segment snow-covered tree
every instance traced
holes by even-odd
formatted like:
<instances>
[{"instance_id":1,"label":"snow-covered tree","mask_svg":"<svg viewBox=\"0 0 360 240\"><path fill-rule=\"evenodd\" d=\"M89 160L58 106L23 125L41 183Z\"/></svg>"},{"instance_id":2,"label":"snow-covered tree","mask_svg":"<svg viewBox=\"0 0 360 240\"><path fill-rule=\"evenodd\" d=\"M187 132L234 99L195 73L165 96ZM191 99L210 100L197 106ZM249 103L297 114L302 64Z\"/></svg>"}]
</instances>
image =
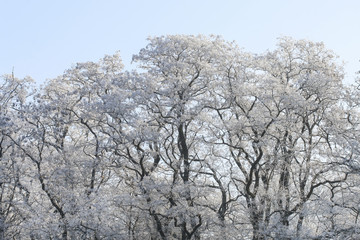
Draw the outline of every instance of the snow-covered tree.
<instances>
[{"instance_id":1,"label":"snow-covered tree","mask_svg":"<svg viewBox=\"0 0 360 240\"><path fill-rule=\"evenodd\" d=\"M19 130L19 124L21 120L19 116L22 107L30 93L29 91L29 86L32 80L30 78L18 79L11 75L5 75L0 78L0 239L4 239L19 238L20 231L19 226L25 217L22 215L24 203L28 201L29 191L23 184L22 179L22 175L24 170L20 155L9 136L15 135L19 137L24 137Z\"/></svg>"},{"instance_id":2,"label":"snow-covered tree","mask_svg":"<svg viewBox=\"0 0 360 240\"><path fill-rule=\"evenodd\" d=\"M149 44L132 58L139 68L131 72L125 71L118 52L97 62L79 63L48 83L30 100L26 92L27 80L19 80L11 76L3 76L0 91L1 123L0 150L1 167L0 224L0 238L27 239L280 239L297 239L356 238L360 200L357 196L359 192L359 93L355 86L343 86L343 67L337 63L337 57L321 43L282 37L275 50L259 54L243 52L235 43L228 42L217 36L203 36L172 35L148 38Z\"/></svg>"}]
</instances>

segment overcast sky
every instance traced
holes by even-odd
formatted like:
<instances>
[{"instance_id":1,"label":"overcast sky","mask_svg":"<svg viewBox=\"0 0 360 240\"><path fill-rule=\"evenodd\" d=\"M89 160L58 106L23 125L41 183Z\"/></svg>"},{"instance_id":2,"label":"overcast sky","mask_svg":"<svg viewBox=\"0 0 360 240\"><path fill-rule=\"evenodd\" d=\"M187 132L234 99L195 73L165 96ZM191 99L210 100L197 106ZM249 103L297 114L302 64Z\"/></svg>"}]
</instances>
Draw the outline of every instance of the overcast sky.
<instances>
[{"instance_id":1,"label":"overcast sky","mask_svg":"<svg viewBox=\"0 0 360 240\"><path fill-rule=\"evenodd\" d=\"M225 40L235 41L245 50L257 53L274 48L278 37L289 36L298 39L305 39L324 42L327 47L335 51L345 63L346 81L352 83L356 71L360 70L360 1L356 0L243 0L114 0L41 0L0 0L0 74L11 73L13 67L16 76L21 78L28 75L32 77L39 83L62 74L67 69L77 62L96 61L104 55L120 50L126 68L131 69L131 57L147 44L146 37L173 34L211 34L222 35Z\"/></svg>"}]
</instances>

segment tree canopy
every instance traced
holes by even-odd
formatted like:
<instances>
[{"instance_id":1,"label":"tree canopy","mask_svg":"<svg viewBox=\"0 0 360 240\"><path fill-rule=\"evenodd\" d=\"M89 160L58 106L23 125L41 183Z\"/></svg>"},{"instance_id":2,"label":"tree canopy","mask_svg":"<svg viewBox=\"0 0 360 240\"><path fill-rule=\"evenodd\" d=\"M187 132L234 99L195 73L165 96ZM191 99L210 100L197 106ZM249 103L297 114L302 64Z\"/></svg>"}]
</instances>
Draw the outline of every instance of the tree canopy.
<instances>
[{"instance_id":1,"label":"tree canopy","mask_svg":"<svg viewBox=\"0 0 360 240\"><path fill-rule=\"evenodd\" d=\"M344 72L335 54L321 43L280 37L275 50L259 54L245 52L233 42L228 42L218 36L169 35L149 38L148 45L132 58L139 68L133 71L125 71L119 53L108 55L96 62L78 63L40 89L31 88L31 79L18 79L11 75L2 76L0 83L0 239L195 239L355 239L360 237L358 219L360 211L359 114L360 93L357 85L347 86L343 84Z\"/></svg>"}]
</instances>

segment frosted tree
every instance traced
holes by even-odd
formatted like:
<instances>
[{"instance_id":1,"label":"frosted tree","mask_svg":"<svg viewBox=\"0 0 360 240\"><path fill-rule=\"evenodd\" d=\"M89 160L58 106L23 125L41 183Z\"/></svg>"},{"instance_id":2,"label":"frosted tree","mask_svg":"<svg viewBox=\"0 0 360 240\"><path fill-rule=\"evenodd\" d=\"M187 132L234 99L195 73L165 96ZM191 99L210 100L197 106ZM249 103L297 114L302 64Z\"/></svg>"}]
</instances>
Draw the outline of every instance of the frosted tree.
<instances>
[{"instance_id":1,"label":"frosted tree","mask_svg":"<svg viewBox=\"0 0 360 240\"><path fill-rule=\"evenodd\" d=\"M346 113L343 104L342 70L335 63L333 53L325 49L322 44L285 38L280 40L277 50L261 55L254 55L247 61L241 61L228 68L228 74L224 77L223 90L214 97L223 101L214 101L219 120L212 128L219 138L214 144L228 147L229 153L220 157L238 167L237 171L231 171L233 181L241 195L252 231L253 239L261 239L269 237L282 238L291 238L315 234L324 230L314 230L310 224L304 231L304 222L315 217L315 212L311 212L312 204L326 195L318 196L331 186L344 182L347 178L348 174L341 157L347 151L341 146L336 144L335 139L339 139L349 126L344 119Z\"/></svg>"},{"instance_id":2,"label":"frosted tree","mask_svg":"<svg viewBox=\"0 0 360 240\"><path fill-rule=\"evenodd\" d=\"M15 78L13 74L11 75L5 75L0 78L0 239L4 239L17 238L20 231L18 225L23 221L22 210L23 201L27 202L29 195L29 190L23 185L21 180L24 168L22 166L21 157L14 146L9 136L14 135L21 136L21 132L19 130L19 122L20 120L18 116L30 92L27 91L32 80L28 78L22 80Z\"/></svg>"},{"instance_id":3,"label":"frosted tree","mask_svg":"<svg viewBox=\"0 0 360 240\"><path fill-rule=\"evenodd\" d=\"M162 172L159 172L166 190L161 192L162 198L167 206L164 210L168 214L164 216L158 212L154 212L160 219L157 224L160 235L164 240L168 236L184 239L199 239L202 226L206 225L209 220L207 210L202 203L209 189L204 184L206 179L201 172L206 166L205 161L207 154L201 144L203 134L203 129L201 117L208 102L208 97L215 80L219 64L231 50L232 45L217 37L191 36L183 36L171 36L150 38L147 47L141 50L139 54L134 56L134 60L140 63L140 67L148 72L143 75L144 81L144 103L139 105L148 113L148 123L157 133L155 142Z\"/></svg>"},{"instance_id":4,"label":"frosted tree","mask_svg":"<svg viewBox=\"0 0 360 240\"><path fill-rule=\"evenodd\" d=\"M115 231L110 224L103 224L102 217L107 216L103 210L107 207L106 196L101 188L107 182L109 173L106 168L108 164L104 149L106 141L100 136L97 129L99 122L104 119L98 115L102 113L96 110L102 95L108 91L108 84L123 69L118 53L113 56L106 56L98 63L89 62L77 65L58 78L51 81L41 93L37 95L35 102L31 102L22 110L23 124L22 130L24 136L12 139L24 157L30 167L28 187L32 188L30 199L34 203L30 206L30 210L37 213L32 215L24 229L26 235L41 239L56 238L66 239L99 238Z\"/></svg>"}]
</instances>

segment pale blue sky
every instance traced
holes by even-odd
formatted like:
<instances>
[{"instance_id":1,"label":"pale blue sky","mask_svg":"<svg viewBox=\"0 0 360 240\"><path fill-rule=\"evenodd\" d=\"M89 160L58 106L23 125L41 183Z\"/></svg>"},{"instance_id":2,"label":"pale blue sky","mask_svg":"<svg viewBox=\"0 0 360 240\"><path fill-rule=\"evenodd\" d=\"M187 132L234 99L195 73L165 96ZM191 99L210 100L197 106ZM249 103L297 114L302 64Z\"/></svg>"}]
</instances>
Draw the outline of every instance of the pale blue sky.
<instances>
[{"instance_id":1,"label":"pale blue sky","mask_svg":"<svg viewBox=\"0 0 360 240\"><path fill-rule=\"evenodd\" d=\"M323 41L327 47L335 51L346 64L347 82L351 82L355 77L354 72L360 70L360 1L356 0L237 0L129 0L56 0L21 0L0 0L0 74L11 73L13 66L17 77L31 76L38 82L60 75L75 62L96 61L105 54L112 54L119 49L127 69L131 69L131 56L147 45L146 38L150 36L172 34L211 34L222 35L225 40L235 41L246 50L258 53L274 48L278 37L285 36L316 41Z\"/></svg>"}]
</instances>

